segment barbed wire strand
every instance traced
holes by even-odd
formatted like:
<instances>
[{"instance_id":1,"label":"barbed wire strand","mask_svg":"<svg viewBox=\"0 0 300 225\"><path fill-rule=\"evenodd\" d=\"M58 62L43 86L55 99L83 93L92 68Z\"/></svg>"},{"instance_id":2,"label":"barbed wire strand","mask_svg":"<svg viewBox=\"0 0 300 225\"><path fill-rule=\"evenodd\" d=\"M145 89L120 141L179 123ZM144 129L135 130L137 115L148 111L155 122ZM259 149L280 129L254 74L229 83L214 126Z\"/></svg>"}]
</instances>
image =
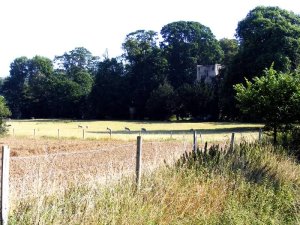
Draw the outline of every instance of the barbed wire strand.
<instances>
[{"instance_id":1,"label":"barbed wire strand","mask_svg":"<svg viewBox=\"0 0 300 225\"><path fill-rule=\"evenodd\" d=\"M111 148L108 149L110 150L104 149L96 149L87 151L83 151L65 152L51 153L47 154L31 156L18 156L10 157L11 160L15 160L30 159L41 158L45 158L53 156L70 155L82 154L93 153L102 153L100 152L104 150L107 151L114 150L120 148L126 147L130 147L137 146L134 144L129 144L131 145L126 145L118 146Z\"/></svg>"}]
</instances>

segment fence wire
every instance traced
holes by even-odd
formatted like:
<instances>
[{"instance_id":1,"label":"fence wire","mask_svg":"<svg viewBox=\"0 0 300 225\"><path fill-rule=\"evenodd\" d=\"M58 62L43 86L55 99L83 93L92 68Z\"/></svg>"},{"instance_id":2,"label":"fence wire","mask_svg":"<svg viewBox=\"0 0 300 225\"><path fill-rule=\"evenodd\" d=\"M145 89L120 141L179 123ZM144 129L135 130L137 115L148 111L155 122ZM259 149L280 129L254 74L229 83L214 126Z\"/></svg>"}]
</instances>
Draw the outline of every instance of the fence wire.
<instances>
[{"instance_id":1,"label":"fence wire","mask_svg":"<svg viewBox=\"0 0 300 225\"><path fill-rule=\"evenodd\" d=\"M106 184L112 181L117 181L125 176L133 176L135 171L136 155L136 144L132 143L128 144L122 144L118 143L113 146L109 146L83 151L47 152L43 154L28 156L14 156L10 158L11 167L10 172L10 185L11 195L16 200L40 196L63 191L71 184L84 185ZM193 147L193 143L191 139L191 135L182 135L181 140L150 140L152 141L143 140L142 151L143 171L152 171L163 164L172 164L185 152L191 151ZM204 144L211 138L208 134L197 134L198 144L198 148L203 148ZM229 146L230 139L230 135L225 135L216 143ZM237 134L236 137L242 139L244 134ZM256 135L249 138L257 139Z\"/></svg>"},{"instance_id":2,"label":"fence wire","mask_svg":"<svg viewBox=\"0 0 300 225\"><path fill-rule=\"evenodd\" d=\"M96 182L105 183L113 180L117 180L124 176L134 175L136 159L136 144L122 144L124 145L115 146L108 149L95 149L87 151L61 152L32 156L19 156L11 157L11 173L10 182L12 197L14 195L16 199L37 196L37 194L47 194L62 190L71 182L75 182L79 185ZM143 141L143 167L148 170L152 170L156 168L160 165L165 162L174 160L179 154L189 149L187 142L175 142L157 141L153 142Z\"/></svg>"}]
</instances>

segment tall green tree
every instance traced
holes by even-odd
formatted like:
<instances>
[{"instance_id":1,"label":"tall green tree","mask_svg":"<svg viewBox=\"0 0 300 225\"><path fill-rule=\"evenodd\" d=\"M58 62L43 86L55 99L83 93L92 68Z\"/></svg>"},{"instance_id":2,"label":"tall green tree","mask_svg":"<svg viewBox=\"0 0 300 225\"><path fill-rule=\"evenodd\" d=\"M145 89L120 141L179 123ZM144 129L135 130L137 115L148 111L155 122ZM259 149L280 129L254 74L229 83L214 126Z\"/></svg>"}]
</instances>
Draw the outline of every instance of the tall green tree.
<instances>
[{"instance_id":1,"label":"tall green tree","mask_svg":"<svg viewBox=\"0 0 300 225\"><path fill-rule=\"evenodd\" d=\"M219 112L218 109L218 86L217 81L209 84L205 84L204 82L196 82L192 84L184 84L177 89L175 93L176 108L174 111L178 119L186 117L191 117L198 120L214 120L218 119Z\"/></svg>"},{"instance_id":2,"label":"tall green tree","mask_svg":"<svg viewBox=\"0 0 300 225\"><path fill-rule=\"evenodd\" d=\"M261 74L264 69L270 67L273 62L274 64L274 69L278 71L285 72L293 71L294 69L299 68L300 58L300 16L288 11L275 7L268 7L260 6L250 11L244 19L238 23L238 26L236 30L236 36L239 43L239 50L237 55L233 58L232 62L227 66L222 84L221 101L221 111L225 118L237 118L238 116L234 99L235 93L233 89L233 85L244 82L246 78L250 80L255 76Z\"/></svg>"},{"instance_id":3,"label":"tall green tree","mask_svg":"<svg viewBox=\"0 0 300 225\"><path fill-rule=\"evenodd\" d=\"M87 69L74 69L71 74L66 70L54 70L53 62L49 59L41 56L36 56L31 59L24 57L17 58L11 65L10 76L6 78L2 88L2 92L6 98L11 109L13 117L21 118L40 117L38 118L59 117L83 118L86 114L87 100L93 85L93 79Z\"/></svg>"},{"instance_id":4,"label":"tall green tree","mask_svg":"<svg viewBox=\"0 0 300 225\"><path fill-rule=\"evenodd\" d=\"M36 56L29 60L28 65L28 74L24 84L24 90L23 88L24 98L24 102L25 106L23 108L23 115L27 117L36 117L43 118L48 117L49 108L48 101L49 92L47 87L49 78L53 73L54 70L52 61L45 57L40 56Z\"/></svg>"},{"instance_id":5,"label":"tall green tree","mask_svg":"<svg viewBox=\"0 0 300 225\"><path fill-rule=\"evenodd\" d=\"M229 66L232 62L234 58L237 54L239 49L238 41L235 39L221 38L223 39L219 40L220 45L224 53L224 56L222 62L221 60L221 64L225 66Z\"/></svg>"},{"instance_id":6,"label":"tall green tree","mask_svg":"<svg viewBox=\"0 0 300 225\"><path fill-rule=\"evenodd\" d=\"M260 6L250 11L246 17L246 18L239 22L236 31L236 35L239 41L241 47L240 50L240 55L242 62L242 75L250 77L256 74L260 74L265 68L269 68L274 61L274 69L283 72L288 72L297 68L299 68L300 62L300 16L286 10L281 9L278 7L268 7Z\"/></svg>"},{"instance_id":7,"label":"tall green tree","mask_svg":"<svg viewBox=\"0 0 300 225\"><path fill-rule=\"evenodd\" d=\"M124 54L123 54L126 64L126 80L127 78L130 85L130 106L136 108L137 118L144 118L145 114L145 107L147 99L150 97L151 92L155 89L166 80L167 72L167 61L164 57L158 45L158 36L156 32L152 31L139 30L134 32L127 35L123 45Z\"/></svg>"},{"instance_id":8,"label":"tall green tree","mask_svg":"<svg viewBox=\"0 0 300 225\"><path fill-rule=\"evenodd\" d=\"M287 131L293 123L299 122L300 118L300 76L299 72L291 73L283 73L275 71L272 67L270 69L264 71L262 76L253 78L253 82L246 80L246 85L240 84L235 85L234 87L236 91L236 98L238 102L238 106L242 112L252 118L265 123L266 127L270 127L273 131L274 141L276 144L278 131Z\"/></svg>"},{"instance_id":9,"label":"tall green tree","mask_svg":"<svg viewBox=\"0 0 300 225\"><path fill-rule=\"evenodd\" d=\"M129 89L127 81L124 76L124 67L123 62L116 58L111 58L106 57L103 61L99 62L96 76L94 85L89 99L90 109L90 115L95 118L107 119L116 118L128 118L129 114L128 110L129 102Z\"/></svg>"},{"instance_id":10,"label":"tall green tree","mask_svg":"<svg viewBox=\"0 0 300 225\"><path fill-rule=\"evenodd\" d=\"M49 110L51 113L50 117L63 118L77 118L81 119L86 118L88 109L87 111L86 101L88 96L92 89L93 81L88 72L82 71L76 73L77 78L74 80L70 79L65 73L57 72L57 71L49 78L48 83L49 97L48 95Z\"/></svg>"},{"instance_id":11,"label":"tall green tree","mask_svg":"<svg viewBox=\"0 0 300 225\"><path fill-rule=\"evenodd\" d=\"M71 106L63 110L60 114L60 116L70 116L78 118L85 118L88 114L87 108L89 104L87 102L92 89L93 83L94 82L93 77L95 76L97 69L97 65L99 62L99 58L92 55L86 48L80 47L75 48L75 49L65 53L61 56L55 56L54 63L59 67L56 71L57 77L54 81L53 84L61 86L61 94L65 93L66 94L60 97L64 98L59 102L64 102L64 104ZM57 83L57 79L61 80L61 84ZM65 95L68 93L70 95Z\"/></svg>"},{"instance_id":12,"label":"tall green tree","mask_svg":"<svg viewBox=\"0 0 300 225\"><path fill-rule=\"evenodd\" d=\"M2 92L6 99L9 107L11 110L13 117L21 118L22 114L22 108L24 104L24 92L23 94L25 78L26 80L28 73L28 63L29 59L26 57L20 57L18 58L17 58L11 63L10 68L10 75L6 78L5 79L2 88Z\"/></svg>"},{"instance_id":13,"label":"tall green tree","mask_svg":"<svg viewBox=\"0 0 300 225\"><path fill-rule=\"evenodd\" d=\"M77 47L69 52L65 52L63 55L55 57L54 62L58 67L58 70L61 71L65 72L69 77L71 77L79 71L86 71L92 74L96 71L97 64L99 60L99 57L93 56L92 53L85 48L83 47Z\"/></svg>"},{"instance_id":14,"label":"tall green tree","mask_svg":"<svg viewBox=\"0 0 300 225\"><path fill-rule=\"evenodd\" d=\"M11 112L8 107L6 103L5 98L2 96L0 96L0 134L2 134L6 132L7 131L4 120L2 119L10 116L11 116Z\"/></svg>"},{"instance_id":15,"label":"tall green tree","mask_svg":"<svg viewBox=\"0 0 300 225\"><path fill-rule=\"evenodd\" d=\"M147 116L151 119L162 120L170 119L168 118L174 113L175 107L175 103L174 99L175 97L175 93L173 88L170 84L166 83L160 85L157 89L153 90L150 97L147 101L146 108L147 112Z\"/></svg>"},{"instance_id":16,"label":"tall green tree","mask_svg":"<svg viewBox=\"0 0 300 225\"><path fill-rule=\"evenodd\" d=\"M196 78L196 65L199 64L205 65L219 63L223 57L223 52L219 43L209 28L197 22L187 21L178 21L165 25L161 30L162 39L161 46L169 63L169 69L168 78L171 84L175 88L177 88L184 83L192 84Z\"/></svg>"},{"instance_id":17,"label":"tall green tree","mask_svg":"<svg viewBox=\"0 0 300 225\"><path fill-rule=\"evenodd\" d=\"M5 118L11 115L10 109L9 109L7 105L4 97L2 96L0 96L0 118Z\"/></svg>"},{"instance_id":18,"label":"tall green tree","mask_svg":"<svg viewBox=\"0 0 300 225\"><path fill-rule=\"evenodd\" d=\"M51 60L47 58L40 56L36 56L31 59L25 57L21 57L14 60L11 64L10 76L6 78L2 87L2 92L6 99L14 117L44 116L42 112L45 108L47 93L44 84L46 79L52 74L53 70L53 65Z\"/></svg>"}]
</instances>

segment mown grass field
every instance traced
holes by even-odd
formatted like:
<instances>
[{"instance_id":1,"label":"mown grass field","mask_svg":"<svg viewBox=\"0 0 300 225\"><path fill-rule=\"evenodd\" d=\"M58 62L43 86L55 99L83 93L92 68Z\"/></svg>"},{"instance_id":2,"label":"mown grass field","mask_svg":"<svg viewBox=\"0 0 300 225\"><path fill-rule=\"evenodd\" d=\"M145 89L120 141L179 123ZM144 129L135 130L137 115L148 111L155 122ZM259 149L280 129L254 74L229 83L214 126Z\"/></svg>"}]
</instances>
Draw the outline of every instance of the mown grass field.
<instances>
[{"instance_id":1,"label":"mown grass field","mask_svg":"<svg viewBox=\"0 0 300 225\"><path fill-rule=\"evenodd\" d=\"M93 139L100 139L111 138L108 129L109 127L112 131L112 139L131 140L136 139L136 136L141 133L145 139L176 139L191 138L191 129L193 129L205 136L205 141L215 141L221 139L228 139L232 131L248 137L256 137L258 129L263 126L260 124L237 123L219 122L170 122L152 122L130 121L84 121L62 120L49 120L37 119L35 120L12 120L7 122L9 126L9 134L13 136L37 137L72 138L78 138ZM146 128L146 132L141 131L142 128ZM129 128L130 132L124 129L125 127Z\"/></svg>"}]
</instances>

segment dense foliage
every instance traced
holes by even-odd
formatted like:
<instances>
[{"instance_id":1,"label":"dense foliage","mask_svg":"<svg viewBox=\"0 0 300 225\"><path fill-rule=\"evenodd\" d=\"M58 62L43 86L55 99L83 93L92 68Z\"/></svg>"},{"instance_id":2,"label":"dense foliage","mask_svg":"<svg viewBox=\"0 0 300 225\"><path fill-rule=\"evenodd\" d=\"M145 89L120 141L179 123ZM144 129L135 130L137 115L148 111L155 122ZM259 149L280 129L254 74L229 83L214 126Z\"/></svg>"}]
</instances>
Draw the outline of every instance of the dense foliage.
<instances>
[{"instance_id":1,"label":"dense foliage","mask_svg":"<svg viewBox=\"0 0 300 225\"><path fill-rule=\"evenodd\" d=\"M245 19L239 22L236 32L237 32L237 36L241 46L240 57L242 57L244 73L254 76L258 74L265 68L270 66L274 61L274 69L284 72L299 68L300 58L300 42L299 38L300 32L300 17L288 11L282 10L277 7L258 7L249 12Z\"/></svg>"},{"instance_id":2,"label":"dense foliage","mask_svg":"<svg viewBox=\"0 0 300 225\"><path fill-rule=\"evenodd\" d=\"M8 107L7 106L6 102L3 96L0 96L0 134L2 134L6 132L7 130L6 124L4 120L2 119L5 118L11 115L11 113Z\"/></svg>"},{"instance_id":3,"label":"dense foliage","mask_svg":"<svg viewBox=\"0 0 300 225\"><path fill-rule=\"evenodd\" d=\"M243 113L247 114L249 117L260 118L266 125L268 127L272 128L274 135L274 143L276 140L278 131L282 131L284 132L290 129L293 124L299 122L300 116L300 73L289 74L276 72L272 67L268 70L265 70L263 76L254 78L253 82L246 80L246 86L239 84L235 85L235 89L237 93L236 97L238 101L238 105Z\"/></svg>"},{"instance_id":4,"label":"dense foliage","mask_svg":"<svg viewBox=\"0 0 300 225\"><path fill-rule=\"evenodd\" d=\"M227 116L231 115L232 117L237 116L238 109L237 111L234 99L234 91L232 87L235 84L245 82L245 77L249 80L256 76L260 76L265 68L270 68L271 64L274 63L274 69L281 72L291 72L299 68L300 64L300 16L288 11L275 7L257 7L250 11L244 20L240 21L236 30L236 35L239 45L239 49L237 53L233 58L232 62L227 66L223 84L221 99L221 112Z\"/></svg>"},{"instance_id":5,"label":"dense foliage","mask_svg":"<svg viewBox=\"0 0 300 225\"><path fill-rule=\"evenodd\" d=\"M217 40L209 28L197 22L187 21L179 21L170 23L162 27L160 36L155 31L138 30L127 35L122 45L123 53L120 57L109 58L107 54L102 57L93 56L86 48L79 47L55 57L53 61L40 55L32 58L22 57L16 58L11 64L10 75L0 82L2 94L5 98L14 118L28 118L32 117L47 118L55 117L59 118L128 119L168 119L172 114L179 118L193 118L199 120L237 119L241 116L236 106L233 85L245 82L245 77L249 80L260 74L273 63L275 70L290 74L299 69L300 61L300 17L291 12L275 7L257 7L249 12L245 19L239 22L236 32L236 39L225 39ZM196 82L196 65L207 65L220 63L224 66L219 77L211 83Z\"/></svg>"}]
</instances>

